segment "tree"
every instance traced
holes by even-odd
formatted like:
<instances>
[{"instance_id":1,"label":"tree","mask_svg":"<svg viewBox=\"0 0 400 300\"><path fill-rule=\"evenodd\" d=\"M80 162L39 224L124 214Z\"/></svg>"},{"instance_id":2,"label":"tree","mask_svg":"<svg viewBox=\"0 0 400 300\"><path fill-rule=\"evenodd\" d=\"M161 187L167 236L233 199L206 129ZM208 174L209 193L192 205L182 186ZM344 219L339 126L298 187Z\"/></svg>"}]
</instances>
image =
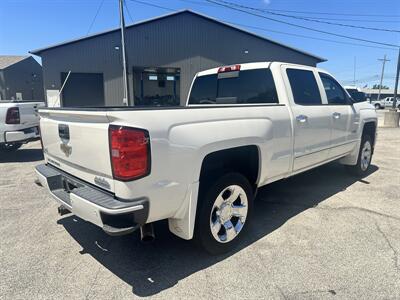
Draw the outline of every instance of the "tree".
<instances>
[{"instance_id":1,"label":"tree","mask_svg":"<svg viewBox=\"0 0 400 300\"><path fill-rule=\"evenodd\" d=\"M380 84L374 84L373 87L373 89L379 89L380 88ZM382 84L381 89L389 89L389 87L385 85L383 85Z\"/></svg>"}]
</instances>

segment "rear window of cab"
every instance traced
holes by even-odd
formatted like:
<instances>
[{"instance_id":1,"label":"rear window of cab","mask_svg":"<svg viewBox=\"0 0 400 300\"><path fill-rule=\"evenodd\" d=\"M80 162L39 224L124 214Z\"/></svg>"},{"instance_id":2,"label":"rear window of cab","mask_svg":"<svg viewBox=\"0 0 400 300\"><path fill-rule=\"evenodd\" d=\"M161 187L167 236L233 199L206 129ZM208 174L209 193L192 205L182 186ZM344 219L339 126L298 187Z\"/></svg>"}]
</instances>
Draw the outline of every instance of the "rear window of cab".
<instances>
[{"instance_id":1,"label":"rear window of cab","mask_svg":"<svg viewBox=\"0 0 400 300\"><path fill-rule=\"evenodd\" d=\"M196 78L193 84L188 105L239 104L271 104L278 103L278 99L275 84L270 69L254 69L250 70L234 71L222 73L200 76Z\"/></svg>"}]
</instances>

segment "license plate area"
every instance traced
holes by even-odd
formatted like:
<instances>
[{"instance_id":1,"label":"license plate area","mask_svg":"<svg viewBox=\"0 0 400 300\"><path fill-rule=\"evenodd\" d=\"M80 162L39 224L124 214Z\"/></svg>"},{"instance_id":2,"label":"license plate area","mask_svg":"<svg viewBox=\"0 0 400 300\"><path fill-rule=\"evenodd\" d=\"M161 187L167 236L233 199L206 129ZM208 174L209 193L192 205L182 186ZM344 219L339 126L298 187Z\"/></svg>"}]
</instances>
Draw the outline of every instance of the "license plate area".
<instances>
[{"instance_id":1,"label":"license plate area","mask_svg":"<svg viewBox=\"0 0 400 300\"><path fill-rule=\"evenodd\" d=\"M101 216L99 210L89 202L74 194L75 193L70 193L70 198L72 210L72 213L83 219L100 227L104 226L103 225L101 218Z\"/></svg>"},{"instance_id":2,"label":"license plate area","mask_svg":"<svg viewBox=\"0 0 400 300\"><path fill-rule=\"evenodd\" d=\"M73 191L81 187L84 187L84 185L68 177L62 176L61 180L64 191L69 195L69 199L72 210L72 213L86 221L102 227L103 223L102 222L100 213L98 209L90 202L80 197L73 193Z\"/></svg>"},{"instance_id":3,"label":"license plate area","mask_svg":"<svg viewBox=\"0 0 400 300\"><path fill-rule=\"evenodd\" d=\"M64 190L66 191L64 192L70 193L75 189L81 187L83 187L83 185L69 178L62 176L61 178L61 182Z\"/></svg>"}]
</instances>

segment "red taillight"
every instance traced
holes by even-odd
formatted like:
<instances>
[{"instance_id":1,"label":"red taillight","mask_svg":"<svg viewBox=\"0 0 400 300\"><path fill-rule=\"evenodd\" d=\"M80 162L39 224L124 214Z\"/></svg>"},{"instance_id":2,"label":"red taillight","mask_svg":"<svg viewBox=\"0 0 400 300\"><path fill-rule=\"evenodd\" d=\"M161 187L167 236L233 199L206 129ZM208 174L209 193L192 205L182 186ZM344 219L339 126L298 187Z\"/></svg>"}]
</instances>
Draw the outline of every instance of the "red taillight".
<instances>
[{"instance_id":1,"label":"red taillight","mask_svg":"<svg viewBox=\"0 0 400 300\"><path fill-rule=\"evenodd\" d=\"M221 67L218 69L218 73L230 72L233 71L240 71L241 65L233 65L231 66L227 66Z\"/></svg>"},{"instance_id":2,"label":"red taillight","mask_svg":"<svg viewBox=\"0 0 400 300\"><path fill-rule=\"evenodd\" d=\"M6 124L20 124L20 115L19 108L17 107L12 107L7 110L6 119Z\"/></svg>"},{"instance_id":3,"label":"red taillight","mask_svg":"<svg viewBox=\"0 0 400 300\"><path fill-rule=\"evenodd\" d=\"M109 129L110 151L111 161L114 178L118 180L127 181L146 176L150 173L150 144L148 132L141 129L110 125Z\"/></svg>"}]
</instances>

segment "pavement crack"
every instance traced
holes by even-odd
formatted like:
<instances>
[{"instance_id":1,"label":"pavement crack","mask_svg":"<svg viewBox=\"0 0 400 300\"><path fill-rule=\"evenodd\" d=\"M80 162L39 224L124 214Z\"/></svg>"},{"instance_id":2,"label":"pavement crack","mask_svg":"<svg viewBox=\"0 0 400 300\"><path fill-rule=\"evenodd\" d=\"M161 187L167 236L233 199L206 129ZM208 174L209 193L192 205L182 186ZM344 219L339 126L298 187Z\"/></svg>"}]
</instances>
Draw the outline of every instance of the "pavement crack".
<instances>
[{"instance_id":1,"label":"pavement crack","mask_svg":"<svg viewBox=\"0 0 400 300\"><path fill-rule=\"evenodd\" d=\"M94 279L89 288L87 294L86 292L85 298L86 300L89 299L89 296L92 290L92 289L95 285L97 281L97 279L101 269L101 266L99 266L96 272Z\"/></svg>"},{"instance_id":2,"label":"pavement crack","mask_svg":"<svg viewBox=\"0 0 400 300\"><path fill-rule=\"evenodd\" d=\"M304 295L308 294L323 293L328 293L332 295L337 295L337 291L341 291L345 289L335 289L337 290L329 289L322 289L320 290L314 290L299 292L298 292L293 295Z\"/></svg>"},{"instance_id":3,"label":"pavement crack","mask_svg":"<svg viewBox=\"0 0 400 300\"><path fill-rule=\"evenodd\" d=\"M277 289L284 300L289 299L287 297L280 286L276 285L275 284L276 289Z\"/></svg>"},{"instance_id":4,"label":"pavement crack","mask_svg":"<svg viewBox=\"0 0 400 300\"><path fill-rule=\"evenodd\" d=\"M399 253L398 252L394 247L390 241L387 235L383 231L380 227L376 221L375 224L377 229L385 240L390 249L392 250L393 254L392 259L394 263L394 265L397 271L400 272L399 257L398 258Z\"/></svg>"},{"instance_id":5,"label":"pavement crack","mask_svg":"<svg viewBox=\"0 0 400 300\"><path fill-rule=\"evenodd\" d=\"M372 214L382 217L389 218L395 220L400 221L400 217L394 216L388 214L382 213L372 210L360 207L354 206L333 207L327 206L321 206L317 205L319 206L314 207L315 209L328 210L355 210Z\"/></svg>"}]
</instances>

